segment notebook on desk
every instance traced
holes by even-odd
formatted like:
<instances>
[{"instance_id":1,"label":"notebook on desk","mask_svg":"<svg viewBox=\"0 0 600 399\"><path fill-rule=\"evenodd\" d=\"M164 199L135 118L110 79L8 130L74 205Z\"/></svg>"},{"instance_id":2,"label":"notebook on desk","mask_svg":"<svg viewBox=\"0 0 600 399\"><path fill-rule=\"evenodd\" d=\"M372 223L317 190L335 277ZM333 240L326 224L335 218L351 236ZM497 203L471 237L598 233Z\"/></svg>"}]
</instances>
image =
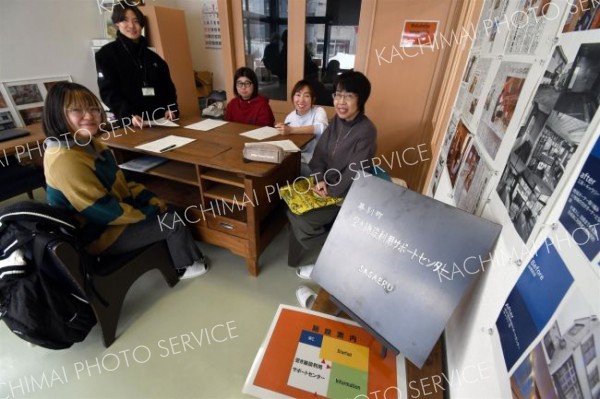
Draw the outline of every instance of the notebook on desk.
<instances>
[{"instance_id":1,"label":"notebook on desk","mask_svg":"<svg viewBox=\"0 0 600 399\"><path fill-rule=\"evenodd\" d=\"M26 130L18 128L11 128L13 129L9 129L0 131L0 142L11 140L17 138L26 136L30 134L30 132Z\"/></svg>"}]
</instances>

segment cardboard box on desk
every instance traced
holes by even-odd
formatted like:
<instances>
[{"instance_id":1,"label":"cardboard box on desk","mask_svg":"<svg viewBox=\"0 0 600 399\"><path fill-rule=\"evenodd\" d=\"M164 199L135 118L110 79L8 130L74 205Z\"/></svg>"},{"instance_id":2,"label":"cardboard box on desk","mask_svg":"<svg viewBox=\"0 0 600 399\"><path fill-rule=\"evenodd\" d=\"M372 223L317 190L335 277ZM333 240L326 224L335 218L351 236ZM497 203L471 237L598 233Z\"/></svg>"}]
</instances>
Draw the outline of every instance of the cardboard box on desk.
<instances>
[{"instance_id":1,"label":"cardboard box on desk","mask_svg":"<svg viewBox=\"0 0 600 399\"><path fill-rule=\"evenodd\" d=\"M424 363L439 338L456 307L475 281L490 265L489 259L501 230L501 226L461 210L376 177L368 175L354 181L316 263L311 278L329 292L342 309L394 351L398 351L420 368Z\"/></svg>"}]
</instances>

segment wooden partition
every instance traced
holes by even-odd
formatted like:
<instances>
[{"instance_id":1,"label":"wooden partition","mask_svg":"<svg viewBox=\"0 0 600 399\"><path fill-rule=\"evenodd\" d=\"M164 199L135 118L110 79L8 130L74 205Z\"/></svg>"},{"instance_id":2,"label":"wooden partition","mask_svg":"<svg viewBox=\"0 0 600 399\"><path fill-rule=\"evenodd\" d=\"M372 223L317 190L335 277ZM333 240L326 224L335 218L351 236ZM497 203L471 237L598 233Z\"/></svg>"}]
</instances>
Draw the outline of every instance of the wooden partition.
<instances>
[{"instance_id":1,"label":"wooden partition","mask_svg":"<svg viewBox=\"0 0 600 399\"><path fill-rule=\"evenodd\" d=\"M154 47L158 53L168 64L172 81L176 87L178 104L182 116L200 116L200 112L195 84L192 61L184 11L165 7L147 5L140 8L146 17L146 36L149 42L149 46Z\"/></svg>"}]
</instances>

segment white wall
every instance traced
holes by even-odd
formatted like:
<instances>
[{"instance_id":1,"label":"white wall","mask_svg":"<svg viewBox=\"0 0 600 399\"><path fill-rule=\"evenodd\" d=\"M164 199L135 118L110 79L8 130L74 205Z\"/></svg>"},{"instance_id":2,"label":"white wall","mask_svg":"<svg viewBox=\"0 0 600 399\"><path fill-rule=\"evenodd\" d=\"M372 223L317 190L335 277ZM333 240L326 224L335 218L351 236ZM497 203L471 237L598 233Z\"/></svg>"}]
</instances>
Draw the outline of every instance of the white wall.
<instances>
[{"instance_id":1,"label":"white wall","mask_svg":"<svg viewBox=\"0 0 600 399\"><path fill-rule=\"evenodd\" d=\"M225 82L223 58L223 53L221 49L205 49L204 42L204 34L202 14L203 0L177 0L177 7L185 11L186 16L186 20L194 70L207 70L213 72L213 90L225 90L228 84Z\"/></svg>"},{"instance_id":2,"label":"white wall","mask_svg":"<svg viewBox=\"0 0 600 399\"><path fill-rule=\"evenodd\" d=\"M17 80L62 75L71 75L73 81L82 84L98 94L95 65L91 47L91 39L104 37L103 20L96 0L0 0L0 81ZM208 69L216 72L216 83L223 80L219 73L222 69L221 50L204 50L201 11L202 0L186 0L182 1L172 0L147 0L146 4L185 9L195 69ZM219 58L213 60L207 58Z\"/></svg>"},{"instance_id":3,"label":"white wall","mask_svg":"<svg viewBox=\"0 0 600 399\"><path fill-rule=\"evenodd\" d=\"M90 39L103 37L102 21L95 1L67 0L0 0L0 80L16 80L69 74L74 81L83 84L97 93L97 89L94 59L90 47Z\"/></svg>"}]
</instances>

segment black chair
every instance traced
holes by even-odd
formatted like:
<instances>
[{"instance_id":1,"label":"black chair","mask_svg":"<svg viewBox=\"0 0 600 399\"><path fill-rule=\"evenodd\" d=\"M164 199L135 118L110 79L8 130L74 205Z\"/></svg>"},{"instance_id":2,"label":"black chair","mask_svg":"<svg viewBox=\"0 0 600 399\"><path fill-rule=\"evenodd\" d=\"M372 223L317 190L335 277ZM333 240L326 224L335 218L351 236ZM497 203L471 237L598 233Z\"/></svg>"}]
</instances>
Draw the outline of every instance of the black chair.
<instances>
[{"instance_id":1,"label":"black chair","mask_svg":"<svg viewBox=\"0 0 600 399\"><path fill-rule=\"evenodd\" d=\"M29 199L33 199L33 190L40 187L45 187L45 180L43 170L32 165L24 165L19 163L17 159L13 156L6 159L0 167L0 187L3 187L0 191L0 202L24 193L28 194Z\"/></svg>"},{"instance_id":2,"label":"black chair","mask_svg":"<svg viewBox=\"0 0 600 399\"><path fill-rule=\"evenodd\" d=\"M126 294L135 281L149 270L158 269L170 287L174 286L179 282L179 278L173 264L165 241L160 241L137 251L131 252L123 255L102 257L93 264L92 285L87 283L81 270L80 255L71 245L65 242L56 243L52 249L57 264L62 265L83 292L90 292L89 288L93 287L89 300L98 322L101 328L105 347L109 347L116 340L116 333L119 317Z\"/></svg>"}]
</instances>

